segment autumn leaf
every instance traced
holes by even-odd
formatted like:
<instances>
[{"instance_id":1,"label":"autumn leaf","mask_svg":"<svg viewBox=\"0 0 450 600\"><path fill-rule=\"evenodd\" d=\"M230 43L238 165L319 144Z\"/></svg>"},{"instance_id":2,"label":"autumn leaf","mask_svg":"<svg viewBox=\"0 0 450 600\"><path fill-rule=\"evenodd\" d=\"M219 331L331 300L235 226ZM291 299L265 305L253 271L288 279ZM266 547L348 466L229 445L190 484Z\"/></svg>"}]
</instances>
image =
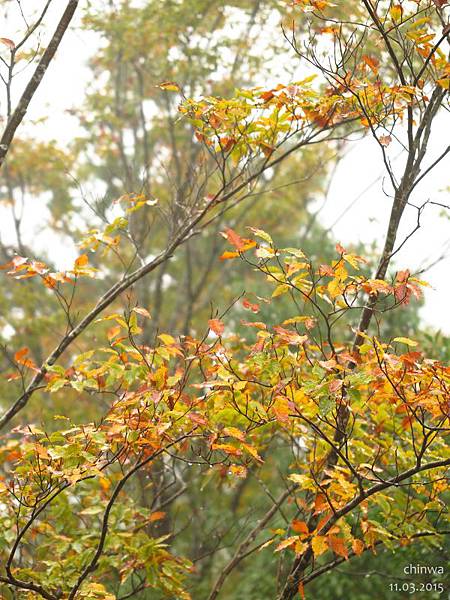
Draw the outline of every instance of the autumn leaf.
<instances>
[{"instance_id":1,"label":"autumn leaf","mask_svg":"<svg viewBox=\"0 0 450 600\"><path fill-rule=\"evenodd\" d=\"M363 60L365 64L367 64L374 74L377 75L378 74L379 60L375 57L365 54L363 55L362 56L362 60Z\"/></svg>"},{"instance_id":2,"label":"autumn leaf","mask_svg":"<svg viewBox=\"0 0 450 600\"><path fill-rule=\"evenodd\" d=\"M352 549L355 555L359 556L360 555L364 552L365 546L363 541L356 538L352 540Z\"/></svg>"},{"instance_id":3,"label":"autumn leaf","mask_svg":"<svg viewBox=\"0 0 450 600\"><path fill-rule=\"evenodd\" d=\"M391 7L389 12L391 17L394 22L398 22L402 20L403 11L403 7L399 4L396 4Z\"/></svg>"},{"instance_id":4,"label":"autumn leaf","mask_svg":"<svg viewBox=\"0 0 450 600\"><path fill-rule=\"evenodd\" d=\"M336 554L345 558L348 559L348 551L346 547L343 539L334 535L328 535L328 541L330 549Z\"/></svg>"},{"instance_id":5,"label":"autumn leaf","mask_svg":"<svg viewBox=\"0 0 450 600\"><path fill-rule=\"evenodd\" d=\"M251 303L248 299L244 299L242 303L243 307L255 313L258 313L260 308L259 304L255 303Z\"/></svg>"},{"instance_id":6,"label":"autumn leaf","mask_svg":"<svg viewBox=\"0 0 450 600\"><path fill-rule=\"evenodd\" d=\"M301 335L293 331L284 328L280 326L274 326L273 328L281 340L291 345L301 345L305 343L308 339L308 335Z\"/></svg>"},{"instance_id":7,"label":"autumn leaf","mask_svg":"<svg viewBox=\"0 0 450 600\"><path fill-rule=\"evenodd\" d=\"M380 143L382 146L387 147L391 144L392 140L392 137L389 135L381 135L378 139Z\"/></svg>"},{"instance_id":8,"label":"autumn leaf","mask_svg":"<svg viewBox=\"0 0 450 600\"><path fill-rule=\"evenodd\" d=\"M230 436L237 439L241 441L245 441L245 433L242 431L234 427L225 427L223 430L223 434L227 436Z\"/></svg>"},{"instance_id":9,"label":"autumn leaf","mask_svg":"<svg viewBox=\"0 0 450 600\"><path fill-rule=\"evenodd\" d=\"M239 257L239 252L228 251L224 251L220 257L221 260L226 260L233 259Z\"/></svg>"},{"instance_id":10,"label":"autumn leaf","mask_svg":"<svg viewBox=\"0 0 450 600\"><path fill-rule=\"evenodd\" d=\"M279 552L285 549L294 545L299 540L299 536L291 536L281 542L276 548L274 552Z\"/></svg>"},{"instance_id":11,"label":"autumn leaf","mask_svg":"<svg viewBox=\"0 0 450 600\"><path fill-rule=\"evenodd\" d=\"M166 515L167 514L163 511L156 511L151 514L149 518L149 522L153 522L164 519Z\"/></svg>"},{"instance_id":12,"label":"autumn leaf","mask_svg":"<svg viewBox=\"0 0 450 600\"><path fill-rule=\"evenodd\" d=\"M11 51L15 49L16 45L15 44L11 39L2 37L0 39L0 43L1 43L9 48Z\"/></svg>"},{"instance_id":13,"label":"autumn leaf","mask_svg":"<svg viewBox=\"0 0 450 600\"><path fill-rule=\"evenodd\" d=\"M75 261L75 266L76 268L80 268L85 266L88 264L89 260L87 255L85 254L81 254Z\"/></svg>"},{"instance_id":14,"label":"autumn leaf","mask_svg":"<svg viewBox=\"0 0 450 600\"><path fill-rule=\"evenodd\" d=\"M294 519L292 522L291 526L293 531L298 534L302 534L307 535L309 534L309 530L307 525L306 522Z\"/></svg>"},{"instance_id":15,"label":"autumn leaf","mask_svg":"<svg viewBox=\"0 0 450 600\"><path fill-rule=\"evenodd\" d=\"M223 334L225 326L223 322L221 320L217 319L210 319L208 322L209 327L216 335L220 337Z\"/></svg>"},{"instance_id":16,"label":"autumn leaf","mask_svg":"<svg viewBox=\"0 0 450 600\"><path fill-rule=\"evenodd\" d=\"M415 341L405 337L397 337L392 340L395 342L402 343L408 346L414 347L418 345L418 342Z\"/></svg>"},{"instance_id":17,"label":"autumn leaf","mask_svg":"<svg viewBox=\"0 0 450 600\"><path fill-rule=\"evenodd\" d=\"M180 90L180 86L175 82L171 81L167 81L161 83L156 86L157 87L163 90L173 92L179 92Z\"/></svg>"},{"instance_id":18,"label":"autumn leaf","mask_svg":"<svg viewBox=\"0 0 450 600\"><path fill-rule=\"evenodd\" d=\"M176 341L174 337L168 334L166 334L162 333L164 334L159 334L158 337L163 343L163 344L167 346L171 346L176 344Z\"/></svg>"},{"instance_id":19,"label":"autumn leaf","mask_svg":"<svg viewBox=\"0 0 450 600\"><path fill-rule=\"evenodd\" d=\"M229 228L228 227L222 235L227 239L229 243L235 247L238 251L242 251L245 247L245 241L233 230Z\"/></svg>"},{"instance_id":20,"label":"autumn leaf","mask_svg":"<svg viewBox=\"0 0 450 600\"><path fill-rule=\"evenodd\" d=\"M326 536L314 536L311 541L311 545L314 555L316 558L320 556L325 553L328 549L329 545Z\"/></svg>"}]
</instances>

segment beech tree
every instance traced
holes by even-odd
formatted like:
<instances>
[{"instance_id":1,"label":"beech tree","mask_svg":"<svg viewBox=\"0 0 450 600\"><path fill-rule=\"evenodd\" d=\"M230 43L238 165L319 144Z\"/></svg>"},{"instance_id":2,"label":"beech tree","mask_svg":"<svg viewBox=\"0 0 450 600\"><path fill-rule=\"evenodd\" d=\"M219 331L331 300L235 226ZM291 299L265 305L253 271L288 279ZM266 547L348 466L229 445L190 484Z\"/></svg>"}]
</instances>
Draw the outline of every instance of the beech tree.
<instances>
[{"instance_id":1,"label":"beech tree","mask_svg":"<svg viewBox=\"0 0 450 600\"><path fill-rule=\"evenodd\" d=\"M420 197L416 189L448 155L449 146L429 157L428 146L433 125L448 109L449 80L447 3L435 0L334 5L326 0L295 0L292 4L231 2L214 12L208 2L185 1L177 4L121 2L86 8L85 25L108 39L92 67L108 74L108 83L87 96L85 134L77 140L72 155L40 145L40 176L33 180L25 138L17 136L27 107L79 4L70 2L16 109L8 102L1 157L5 188L17 212L16 189L50 190L61 231L77 236L81 251L71 266L61 271L29 252L16 217L16 253L5 247L4 286L19 286L57 317L58 336L45 332L40 342L4 348L8 402L1 417L0 544L2 594L7 598L232 598L229 585L248 562L278 567L273 587L278 600L308 597L308 585L347 560L382 549L424 543L438 548L448 534L449 406L449 369L436 353L427 356L395 317L387 333L382 323L421 298L427 283L407 266L391 273L393 259L405 244L412 244L424 211L448 207ZM266 187L289 178L291 165L313 164L314 153L331 163L355 133L374 137L382 157L392 208L381 254L375 258L336 243L328 259L276 241L283 210L271 203L273 234L262 220ZM257 57L250 60L249 40L261 41L253 26L260 13L272 17L275 9L282 10L278 44L285 44L301 75L283 83L268 80L265 86L248 85L249 62L263 69ZM192 320L200 296L208 302L211 257L224 270L249 273L245 294ZM248 17L244 45L227 40L234 52L227 82L211 94L204 76L214 71L231 7ZM183 290L190 290L185 314L182 299L168 291L173 319L165 306L164 276L184 251ZM140 33L158 41L165 20L171 22L163 53L147 66ZM4 37L3 80L8 100L19 44ZM46 176L45 163L50 159L78 164L80 180ZM98 203L81 190L83 204L72 205L73 192L81 182L108 192ZM95 225L82 233L64 218L69 210L85 218L86 206ZM407 206L417 212L417 226L401 240L398 229ZM204 39L212 53L191 72L185 65L199 54ZM48 2L23 38L27 43L47 14ZM35 402L45 407L40 423L27 418ZM395 169L391 154L401 148L405 159ZM147 67L154 69L152 86L143 74ZM259 204L241 212L257 194ZM157 117L147 116L150 98ZM190 249L202 264L198 274ZM210 37L209 19L218 19ZM80 411L91 404L92 418ZM238 324L242 309L249 315Z\"/></svg>"}]
</instances>

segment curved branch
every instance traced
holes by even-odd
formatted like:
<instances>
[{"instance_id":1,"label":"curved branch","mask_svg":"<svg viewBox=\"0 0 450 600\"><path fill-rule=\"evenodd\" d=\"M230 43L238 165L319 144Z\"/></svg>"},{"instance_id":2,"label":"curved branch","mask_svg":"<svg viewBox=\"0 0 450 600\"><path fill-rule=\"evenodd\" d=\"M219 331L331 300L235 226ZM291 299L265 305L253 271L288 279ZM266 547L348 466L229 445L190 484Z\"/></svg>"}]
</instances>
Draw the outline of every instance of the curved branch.
<instances>
[{"instance_id":1,"label":"curved branch","mask_svg":"<svg viewBox=\"0 0 450 600\"><path fill-rule=\"evenodd\" d=\"M1 168L17 130L24 118L33 97L39 87L48 68L56 53L79 4L79 0L69 0L69 1L50 42L37 66L33 75L29 81L16 107L8 122L0 140L0 168Z\"/></svg>"}]
</instances>

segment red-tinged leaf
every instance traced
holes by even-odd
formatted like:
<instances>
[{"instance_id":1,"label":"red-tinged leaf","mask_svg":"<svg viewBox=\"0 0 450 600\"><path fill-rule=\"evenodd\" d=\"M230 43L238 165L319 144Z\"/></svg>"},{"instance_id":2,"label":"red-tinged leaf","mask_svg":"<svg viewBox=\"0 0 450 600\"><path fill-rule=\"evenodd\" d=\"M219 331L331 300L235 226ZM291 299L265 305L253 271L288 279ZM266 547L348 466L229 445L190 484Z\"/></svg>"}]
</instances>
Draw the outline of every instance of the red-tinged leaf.
<instances>
[{"instance_id":1,"label":"red-tinged leaf","mask_svg":"<svg viewBox=\"0 0 450 600\"><path fill-rule=\"evenodd\" d=\"M222 137L220 141L221 149L223 152L227 152L233 148L236 143L236 139L233 137Z\"/></svg>"},{"instance_id":2,"label":"red-tinged leaf","mask_svg":"<svg viewBox=\"0 0 450 600\"><path fill-rule=\"evenodd\" d=\"M22 363L25 357L26 356L27 356L29 352L29 348L28 347L24 347L14 353L14 358L16 362L21 363Z\"/></svg>"},{"instance_id":3,"label":"red-tinged leaf","mask_svg":"<svg viewBox=\"0 0 450 600\"><path fill-rule=\"evenodd\" d=\"M337 252L341 255L345 254L346 252L345 248L339 243L337 243L335 247Z\"/></svg>"},{"instance_id":4,"label":"red-tinged leaf","mask_svg":"<svg viewBox=\"0 0 450 600\"><path fill-rule=\"evenodd\" d=\"M45 286L50 289L54 289L56 286L57 285L57 281L52 277L48 275L47 275L42 278L42 279Z\"/></svg>"},{"instance_id":5,"label":"red-tinged leaf","mask_svg":"<svg viewBox=\"0 0 450 600\"><path fill-rule=\"evenodd\" d=\"M87 265L89 260L87 255L85 254L81 254L75 261L75 268L79 268L83 267Z\"/></svg>"},{"instance_id":6,"label":"red-tinged leaf","mask_svg":"<svg viewBox=\"0 0 450 600\"><path fill-rule=\"evenodd\" d=\"M223 322L218 319L210 319L208 322L209 327L216 335L220 337L223 334L225 326Z\"/></svg>"},{"instance_id":7,"label":"red-tinged leaf","mask_svg":"<svg viewBox=\"0 0 450 600\"><path fill-rule=\"evenodd\" d=\"M301 335L294 331L289 330L284 328L280 326L274 326L273 329L277 333L281 340L291 345L300 345L305 343L308 339L308 335Z\"/></svg>"},{"instance_id":8,"label":"red-tinged leaf","mask_svg":"<svg viewBox=\"0 0 450 600\"><path fill-rule=\"evenodd\" d=\"M222 234L228 241L231 245L235 247L238 251L242 251L245 247L245 241L233 230L229 228L227 228Z\"/></svg>"},{"instance_id":9,"label":"red-tinged leaf","mask_svg":"<svg viewBox=\"0 0 450 600\"><path fill-rule=\"evenodd\" d=\"M233 259L239 257L239 253L238 252L226 251L220 256L220 260L224 260Z\"/></svg>"},{"instance_id":10,"label":"red-tinged leaf","mask_svg":"<svg viewBox=\"0 0 450 600\"><path fill-rule=\"evenodd\" d=\"M247 475L247 468L241 465L232 465L229 470L230 470L231 474L232 474L240 478L245 478Z\"/></svg>"},{"instance_id":11,"label":"red-tinged leaf","mask_svg":"<svg viewBox=\"0 0 450 600\"><path fill-rule=\"evenodd\" d=\"M293 531L298 534L310 535L309 534L309 530L307 525L306 522L294 519L291 526Z\"/></svg>"},{"instance_id":12,"label":"red-tinged leaf","mask_svg":"<svg viewBox=\"0 0 450 600\"><path fill-rule=\"evenodd\" d=\"M315 510L314 514L318 514L324 511L329 506L325 496L322 494L318 494L315 499L314 506Z\"/></svg>"},{"instance_id":13,"label":"red-tinged leaf","mask_svg":"<svg viewBox=\"0 0 450 600\"><path fill-rule=\"evenodd\" d=\"M299 539L299 537L297 536L291 536L281 542L276 548L274 552L279 552L289 547L294 545Z\"/></svg>"},{"instance_id":14,"label":"red-tinged leaf","mask_svg":"<svg viewBox=\"0 0 450 600\"><path fill-rule=\"evenodd\" d=\"M407 365L412 367L413 366L420 360L422 356L421 352L409 352L400 356L400 360L406 364Z\"/></svg>"},{"instance_id":15,"label":"red-tinged leaf","mask_svg":"<svg viewBox=\"0 0 450 600\"><path fill-rule=\"evenodd\" d=\"M341 538L333 535L329 535L328 540L329 546L334 553L347 559L348 559L348 551L345 544L344 540Z\"/></svg>"},{"instance_id":16,"label":"red-tinged leaf","mask_svg":"<svg viewBox=\"0 0 450 600\"><path fill-rule=\"evenodd\" d=\"M244 299L242 303L244 308L250 310L255 313L258 313L260 308L259 304L255 303L251 303L249 300L245 299Z\"/></svg>"},{"instance_id":17,"label":"red-tinged leaf","mask_svg":"<svg viewBox=\"0 0 450 600\"><path fill-rule=\"evenodd\" d=\"M401 283L403 283L407 281L411 275L409 270L407 269L403 271L398 271L396 275L396 282Z\"/></svg>"},{"instance_id":18,"label":"red-tinged leaf","mask_svg":"<svg viewBox=\"0 0 450 600\"><path fill-rule=\"evenodd\" d=\"M392 140L392 137L388 135L383 135L378 138L379 142L382 146L387 147L391 144Z\"/></svg>"},{"instance_id":19,"label":"red-tinged leaf","mask_svg":"<svg viewBox=\"0 0 450 600\"><path fill-rule=\"evenodd\" d=\"M187 417L193 422L200 425L207 425L208 423L207 419L203 416L197 413L191 412L187 414Z\"/></svg>"},{"instance_id":20,"label":"red-tinged leaf","mask_svg":"<svg viewBox=\"0 0 450 600\"><path fill-rule=\"evenodd\" d=\"M318 521L318 523L316 527L316 531L319 532L330 519L331 518L331 514L329 513L325 515Z\"/></svg>"},{"instance_id":21,"label":"red-tinged leaf","mask_svg":"<svg viewBox=\"0 0 450 600\"><path fill-rule=\"evenodd\" d=\"M331 381L328 386L330 392L333 393L337 392L338 391L342 388L343 384L343 381L340 379L336 379L332 381Z\"/></svg>"},{"instance_id":22,"label":"red-tinged leaf","mask_svg":"<svg viewBox=\"0 0 450 600\"><path fill-rule=\"evenodd\" d=\"M241 320L241 324L248 327L253 327L261 330L265 330L267 329L267 325L265 323L256 321L254 322L250 322L243 320Z\"/></svg>"},{"instance_id":23,"label":"red-tinged leaf","mask_svg":"<svg viewBox=\"0 0 450 600\"><path fill-rule=\"evenodd\" d=\"M362 57L362 59L366 65L370 68L375 75L379 74L378 73L379 67L379 60L375 57L364 54Z\"/></svg>"},{"instance_id":24,"label":"red-tinged leaf","mask_svg":"<svg viewBox=\"0 0 450 600\"><path fill-rule=\"evenodd\" d=\"M22 376L21 374L16 372L17 373L11 373L6 375L7 379L8 383L9 382L22 378Z\"/></svg>"},{"instance_id":25,"label":"red-tinged leaf","mask_svg":"<svg viewBox=\"0 0 450 600\"><path fill-rule=\"evenodd\" d=\"M441 8L447 4L448 4L448 0L433 0L434 4L439 8Z\"/></svg>"},{"instance_id":26,"label":"red-tinged leaf","mask_svg":"<svg viewBox=\"0 0 450 600\"><path fill-rule=\"evenodd\" d=\"M319 266L319 275L322 276L327 276L334 277L335 274L333 268L329 265L323 264Z\"/></svg>"},{"instance_id":27,"label":"red-tinged leaf","mask_svg":"<svg viewBox=\"0 0 450 600\"><path fill-rule=\"evenodd\" d=\"M2 37L0 39L0 43L1 43L9 48L11 51L15 49L16 45L15 44L11 39Z\"/></svg>"},{"instance_id":28,"label":"red-tinged leaf","mask_svg":"<svg viewBox=\"0 0 450 600\"><path fill-rule=\"evenodd\" d=\"M271 91L265 91L260 94L261 99L265 102L267 102L274 98L275 94Z\"/></svg>"},{"instance_id":29,"label":"red-tinged leaf","mask_svg":"<svg viewBox=\"0 0 450 600\"><path fill-rule=\"evenodd\" d=\"M29 354L29 350L26 346L16 352L14 356L14 358L17 363L34 370L37 370L37 367L33 360L27 358L28 352Z\"/></svg>"}]
</instances>

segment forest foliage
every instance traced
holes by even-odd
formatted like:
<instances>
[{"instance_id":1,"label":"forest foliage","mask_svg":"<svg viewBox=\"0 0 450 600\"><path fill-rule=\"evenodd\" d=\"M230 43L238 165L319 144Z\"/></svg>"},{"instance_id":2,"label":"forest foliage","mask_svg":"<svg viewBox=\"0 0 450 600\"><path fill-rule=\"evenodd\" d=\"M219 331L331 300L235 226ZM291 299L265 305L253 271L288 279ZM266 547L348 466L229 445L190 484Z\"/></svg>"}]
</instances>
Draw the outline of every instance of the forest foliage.
<instances>
[{"instance_id":1,"label":"forest foliage","mask_svg":"<svg viewBox=\"0 0 450 600\"><path fill-rule=\"evenodd\" d=\"M43 1L31 10L14 0L2 0L0 12L19 19L19 32L0 31L1 111L0 204L12 227L0 233L1 436L0 441L0 598L11 599L276 599L332 597L337 590L358 600L374 597L372 580L349 579L351 564L381 571L394 563L399 576L405 562L444 564L449 554L449 339L423 326L418 312L429 287L425 275L395 261L400 249L413 242L425 211L448 211L448 206L416 192L450 154L448 145L431 157L428 140L450 110L449 5L443 0L332 2L325 0L144 1ZM342 244L322 224L316 201L325 202L336 170L347 148L366 135L377 145L385 178L378 192L389 197L388 227L380 245ZM68 107L67 119L77 123L70 145L40 137L26 115L38 92L46 93L46 72L71 49L63 44L72 28L98 42L89 62L91 78L81 106ZM416 580L400 591L418 598L441 598L446 581L442 578ZM406 211L415 211L417 226L404 238L398 232ZM28 223L36 221L49 240L47 250L37 247ZM381 599L395 592L382 580L375 592ZM58 253L70 246L74 258L63 267Z\"/></svg>"}]
</instances>

